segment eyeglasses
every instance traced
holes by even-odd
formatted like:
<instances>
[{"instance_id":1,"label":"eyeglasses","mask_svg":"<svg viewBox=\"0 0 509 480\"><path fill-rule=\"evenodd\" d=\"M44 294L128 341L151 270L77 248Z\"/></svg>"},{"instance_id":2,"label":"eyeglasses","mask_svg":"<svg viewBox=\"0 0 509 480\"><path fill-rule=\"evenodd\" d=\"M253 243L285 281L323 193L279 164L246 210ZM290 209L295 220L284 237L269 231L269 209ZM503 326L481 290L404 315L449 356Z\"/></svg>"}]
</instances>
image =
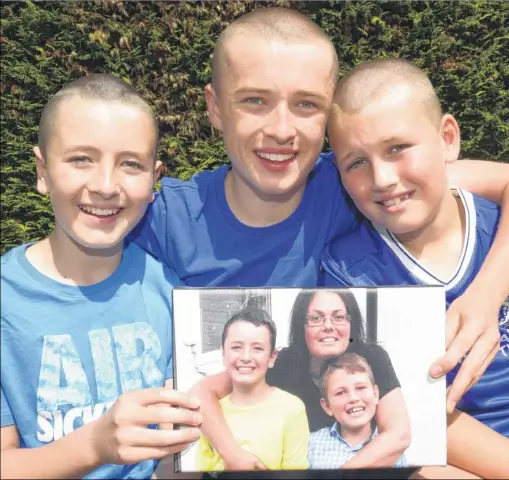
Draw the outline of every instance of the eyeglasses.
<instances>
[{"instance_id":1,"label":"eyeglasses","mask_svg":"<svg viewBox=\"0 0 509 480\"><path fill-rule=\"evenodd\" d=\"M338 326L348 324L351 320L351 316L347 314L334 314L330 316L312 315L306 317L307 322L308 326L313 327L320 327L325 323L326 319L330 319L332 325Z\"/></svg>"}]
</instances>

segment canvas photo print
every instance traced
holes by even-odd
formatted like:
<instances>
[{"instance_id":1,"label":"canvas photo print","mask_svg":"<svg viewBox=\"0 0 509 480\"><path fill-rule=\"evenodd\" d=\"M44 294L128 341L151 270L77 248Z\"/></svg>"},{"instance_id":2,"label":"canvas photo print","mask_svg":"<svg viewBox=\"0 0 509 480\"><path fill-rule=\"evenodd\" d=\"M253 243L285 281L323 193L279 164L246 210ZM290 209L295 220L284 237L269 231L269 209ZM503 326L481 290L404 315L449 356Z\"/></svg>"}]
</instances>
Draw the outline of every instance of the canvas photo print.
<instances>
[{"instance_id":1,"label":"canvas photo print","mask_svg":"<svg viewBox=\"0 0 509 480\"><path fill-rule=\"evenodd\" d=\"M405 287L333 289L265 288L248 289L174 288L174 378L177 390L186 391L205 378L214 375L212 385L226 385L229 392L219 402L227 425L239 446L259 459L269 471L330 470L343 468L370 443L374 445L381 430L404 424L411 436L410 445L394 457L393 467L446 465L446 379L435 380L428 376L429 367L445 350L445 304L443 287ZM203 436L175 458L175 472L218 472L226 470L224 462L214 446L214 440Z\"/></svg>"}]
</instances>

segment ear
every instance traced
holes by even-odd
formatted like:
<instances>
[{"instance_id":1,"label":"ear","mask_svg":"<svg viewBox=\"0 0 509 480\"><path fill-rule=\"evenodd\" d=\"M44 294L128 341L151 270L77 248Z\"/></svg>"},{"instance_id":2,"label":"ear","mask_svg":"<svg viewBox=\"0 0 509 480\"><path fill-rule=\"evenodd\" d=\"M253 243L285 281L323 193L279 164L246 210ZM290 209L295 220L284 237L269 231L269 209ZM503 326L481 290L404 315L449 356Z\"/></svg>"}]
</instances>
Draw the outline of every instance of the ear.
<instances>
[{"instance_id":1,"label":"ear","mask_svg":"<svg viewBox=\"0 0 509 480\"><path fill-rule=\"evenodd\" d=\"M374 385L374 393L376 405L378 405L379 401L379 390L377 385Z\"/></svg>"},{"instance_id":2,"label":"ear","mask_svg":"<svg viewBox=\"0 0 509 480\"><path fill-rule=\"evenodd\" d=\"M218 100L218 96L211 83L205 86L205 94L207 106L208 111L210 120L213 127L222 132L222 125L220 112L220 108Z\"/></svg>"},{"instance_id":3,"label":"ear","mask_svg":"<svg viewBox=\"0 0 509 480\"><path fill-rule=\"evenodd\" d=\"M453 116L449 114L445 114L442 118L440 128L440 134L442 142L442 146L446 163L452 163L458 159L460 151L460 131L458 123Z\"/></svg>"},{"instance_id":4,"label":"ear","mask_svg":"<svg viewBox=\"0 0 509 480\"><path fill-rule=\"evenodd\" d=\"M49 193L49 187L48 182L46 178L47 173L46 162L38 145L32 149L36 158L37 187L36 185L37 190L40 194L45 195Z\"/></svg>"},{"instance_id":5,"label":"ear","mask_svg":"<svg viewBox=\"0 0 509 480\"><path fill-rule=\"evenodd\" d=\"M163 165L162 161L158 160L157 160L154 167L153 174L153 188L157 182L160 178L163 167ZM155 193L153 190L150 201L153 202L155 198Z\"/></svg>"},{"instance_id":6,"label":"ear","mask_svg":"<svg viewBox=\"0 0 509 480\"><path fill-rule=\"evenodd\" d=\"M323 398L320 399L320 404L322 408L328 415L332 417L333 415L333 413L328 404L327 400Z\"/></svg>"},{"instance_id":7,"label":"ear","mask_svg":"<svg viewBox=\"0 0 509 480\"><path fill-rule=\"evenodd\" d=\"M276 350L274 350L271 355L268 365L269 368L273 368L274 365L278 355L278 351Z\"/></svg>"}]
</instances>

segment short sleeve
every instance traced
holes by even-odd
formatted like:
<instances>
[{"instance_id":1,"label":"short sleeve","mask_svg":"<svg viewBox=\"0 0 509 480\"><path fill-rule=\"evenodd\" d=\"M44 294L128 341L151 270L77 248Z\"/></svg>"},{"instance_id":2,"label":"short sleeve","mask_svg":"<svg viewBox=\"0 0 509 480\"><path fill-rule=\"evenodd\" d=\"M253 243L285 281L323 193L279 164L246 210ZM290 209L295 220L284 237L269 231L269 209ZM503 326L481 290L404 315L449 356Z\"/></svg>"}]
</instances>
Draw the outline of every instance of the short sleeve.
<instances>
[{"instance_id":1,"label":"short sleeve","mask_svg":"<svg viewBox=\"0 0 509 480\"><path fill-rule=\"evenodd\" d=\"M224 467L221 460L221 469L217 464L216 459L217 455L210 444L206 438L202 435L199 439L196 445L196 450L195 465L196 471L204 472L217 471L222 471Z\"/></svg>"},{"instance_id":2,"label":"short sleeve","mask_svg":"<svg viewBox=\"0 0 509 480\"><path fill-rule=\"evenodd\" d=\"M376 344L369 344L359 348L354 348L353 351L365 357L372 370L375 382L378 386L380 399L393 390L401 386L395 372L390 358L387 352L380 346Z\"/></svg>"},{"instance_id":3,"label":"short sleeve","mask_svg":"<svg viewBox=\"0 0 509 480\"><path fill-rule=\"evenodd\" d=\"M0 413L1 411L1 427L5 427L7 426L14 425L15 423L12 411L5 395L3 388L1 388L1 408Z\"/></svg>"}]
</instances>

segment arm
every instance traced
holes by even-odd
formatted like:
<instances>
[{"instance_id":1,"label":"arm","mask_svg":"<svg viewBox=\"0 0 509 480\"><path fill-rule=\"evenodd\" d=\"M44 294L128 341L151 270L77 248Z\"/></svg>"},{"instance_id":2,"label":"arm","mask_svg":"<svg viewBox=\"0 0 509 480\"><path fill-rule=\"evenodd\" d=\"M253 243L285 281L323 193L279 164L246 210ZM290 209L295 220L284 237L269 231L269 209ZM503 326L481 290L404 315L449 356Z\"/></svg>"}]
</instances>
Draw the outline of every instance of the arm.
<instances>
[{"instance_id":1,"label":"arm","mask_svg":"<svg viewBox=\"0 0 509 480\"><path fill-rule=\"evenodd\" d=\"M200 431L196 428L167 431L148 429L146 425L165 423L178 423L192 426L200 423L196 421L194 409L196 405L187 394L155 387L123 393L111 408L99 418L56 441L40 447L30 448L20 448L19 435L15 424L1 427L1 449L0 478L49 478L80 478L104 464L132 464L151 459L158 459L179 450L180 445L197 439Z\"/></svg>"},{"instance_id":2,"label":"arm","mask_svg":"<svg viewBox=\"0 0 509 480\"><path fill-rule=\"evenodd\" d=\"M454 185L478 195L502 206L503 193L509 182L509 164L498 162L475 160L468 160L466 159L447 164L449 184Z\"/></svg>"},{"instance_id":3,"label":"arm","mask_svg":"<svg viewBox=\"0 0 509 480\"><path fill-rule=\"evenodd\" d=\"M385 467L392 467L410 444L410 431L409 420L406 407L401 388L395 388L381 399L377 408L376 420L379 431L379 435L375 436L372 441L365 446L351 459L340 468L344 469L351 469Z\"/></svg>"},{"instance_id":4,"label":"arm","mask_svg":"<svg viewBox=\"0 0 509 480\"><path fill-rule=\"evenodd\" d=\"M304 404L299 401L300 407L296 414L289 416L286 421L284 436L283 455L281 466L282 470L299 470L308 468L308 447L310 436L308 421Z\"/></svg>"},{"instance_id":5,"label":"arm","mask_svg":"<svg viewBox=\"0 0 509 480\"><path fill-rule=\"evenodd\" d=\"M258 458L240 447L231 432L226 422L220 405L219 400L229 394L232 390L231 380L226 372L222 372L215 375L205 377L196 384L189 392L198 397L200 401L200 412L202 417L201 430L202 433L222 458L225 465L225 470L264 470L265 466Z\"/></svg>"},{"instance_id":6,"label":"arm","mask_svg":"<svg viewBox=\"0 0 509 480\"><path fill-rule=\"evenodd\" d=\"M32 478L61 479L80 478L97 468L101 465L99 457L92 447L93 443L93 424L91 423L80 428L56 441L37 448L20 448L18 431L15 425L6 426L1 428L1 458L0 462L1 478L18 478L25 479Z\"/></svg>"},{"instance_id":7,"label":"arm","mask_svg":"<svg viewBox=\"0 0 509 480\"><path fill-rule=\"evenodd\" d=\"M498 311L509 294L509 276L507 272L509 265L509 199L509 186L506 186L502 196L502 211L497 233L489 253L475 279L462 296L453 302L447 313L447 353L431 367L430 374L435 378L453 369L463 356L468 353L448 393L448 412L452 412L464 392L479 379L493 359L499 347ZM505 178L509 178L509 166L504 166L508 169Z\"/></svg>"}]
</instances>

